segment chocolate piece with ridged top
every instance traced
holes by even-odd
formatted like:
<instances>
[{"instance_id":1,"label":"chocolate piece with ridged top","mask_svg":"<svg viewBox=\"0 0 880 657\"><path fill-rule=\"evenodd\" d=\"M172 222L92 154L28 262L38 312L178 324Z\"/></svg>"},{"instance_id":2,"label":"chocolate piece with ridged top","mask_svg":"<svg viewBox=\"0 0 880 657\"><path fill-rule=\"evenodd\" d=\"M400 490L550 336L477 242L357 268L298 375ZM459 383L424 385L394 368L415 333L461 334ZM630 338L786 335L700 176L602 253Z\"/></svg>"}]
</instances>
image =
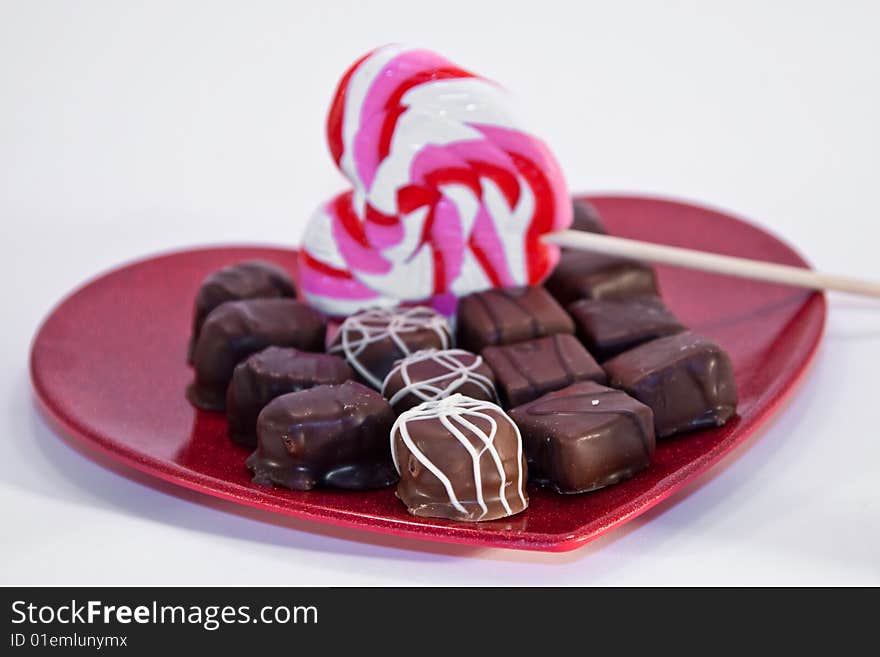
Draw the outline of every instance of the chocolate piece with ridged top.
<instances>
[{"instance_id":1,"label":"chocolate piece with ridged top","mask_svg":"<svg viewBox=\"0 0 880 657\"><path fill-rule=\"evenodd\" d=\"M575 322L577 334L589 351L601 362L645 342L685 330L676 317L658 297L646 297L641 299L622 300L598 300L584 299L571 304L567 310Z\"/></svg>"},{"instance_id":2,"label":"chocolate piece with ridged top","mask_svg":"<svg viewBox=\"0 0 880 657\"><path fill-rule=\"evenodd\" d=\"M606 381L605 372L575 337L567 334L558 334L552 336L513 344L486 348L481 354L495 374L498 391L505 408L521 405L551 391L559 389L579 381L590 380L602 383Z\"/></svg>"},{"instance_id":3,"label":"chocolate piece with ridged top","mask_svg":"<svg viewBox=\"0 0 880 657\"><path fill-rule=\"evenodd\" d=\"M543 486L551 487L560 493L581 493L598 489L626 479L648 466L655 449L653 414L650 408L621 391L587 381L574 384L512 409L510 415L521 431L531 481Z\"/></svg>"},{"instance_id":4,"label":"chocolate piece with ridged top","mask_svg":"<svg viewBox=\"0 0 880 657\"><path fill-rule=\"evenodd\" d=\"M247 447L255 447L257 443L256 424L259 413L272 400L282 395L321 385L341 384L354 378L354 372L342 358L328 354L307 352L292 348L271 346L249 357L237 365L227 392L226 406L229 436L234 441Z\"/></svg>"},{"instance_id":5,"label":"chocolate piece with ridged top","mask_svg":"<svg viewBox=\"0 0 880 657\"><path fill-rule=\"evenodd\" d=\"M580 299L628 299L647 296L657 296L659 292L655 273L649 265L640 261L595 253L570 249L563 249L557 267L544 284L546 288L559 303L565 306Z\"/></svg>"},{"instance_id":6,"label":"chocolate piece with ridged top","mask_svg":"<svg viewBox=\"0 0 880 657\"><path fill-rule=\"evenodd\" d=\"M275 485L298 490L309 490L316 487L330 487L357 490L377 488L392 484L398 479L391 455L389 439L395 415L387 402L380 394L357 382L351 381L338 385L322 385L277 397L260 412L257 424L258 448L247 460L247 465L254 475L253 482L262 485Z\"/></svg>"},{"instance_id":7,"label":"chocolate piece with ridged top","mask_svg":"<svg viewBox=\"0 0 880 657\"><path fill-rule=\"evenodd\" d=\"M590 203L581 199L577 199L573 201L573 220L570 229L575 230L600 234L608 234L595 207Z\"/></svg>"},{"instance_id":8,"label":"chocolate piece with ridged top","mask_svg":"<svg viewBox=\"0 0 880 657\"><path fill-rule=\"evenodd\" d=\"M563 309L542 287L524 287L497 288L475 293L464 297L459 302L457 318L457 335L459 347L479 354L486 346L509 344L560 333L572 334L574 330L573 322Z\"/></svg>"},{"instance_id":9,"label":"chocolate piece with ridged top","mask_svg":"<svg viewBox=\"0 0 880 657\"><path fill-rule=\"evenodd\" d=\"M687 431L724 425L736 412L737 392L731 360L721 347L709 339L689 331L649 342L619 355L603 364L609 376L609 385L621 389L653 409L656 436L660 438Z\"/></svg>"}]
</instances>

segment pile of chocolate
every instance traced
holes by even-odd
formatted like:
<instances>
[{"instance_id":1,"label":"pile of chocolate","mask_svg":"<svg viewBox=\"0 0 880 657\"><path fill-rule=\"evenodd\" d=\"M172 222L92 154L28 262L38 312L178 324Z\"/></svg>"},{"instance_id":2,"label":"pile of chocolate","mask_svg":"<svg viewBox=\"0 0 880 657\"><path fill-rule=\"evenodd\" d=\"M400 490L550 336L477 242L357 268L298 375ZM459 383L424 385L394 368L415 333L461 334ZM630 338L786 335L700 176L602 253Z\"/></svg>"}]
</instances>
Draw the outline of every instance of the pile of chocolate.
<instances>
[{"instance_id":1,"label":"pile of chocolate","mask_svg":"<svg viewBox=\"0 0 880 657\"><path fill-rule=\"evenodd\" d=\"M306 490L321 486L360 490L397 484L397 495L412 514L470 521L491 520L519 513L527 507L526 481L566 494L587 492L619 482L649 466L657 438L723 424L736 413L737 394L730 358L717 344L686 329L661 302L654 271L642 262L564 250L558 267L543 287L492 289L461 298L453 331L445 317L424 306L364 310L345 319L327 347L327 322L320 312L295 299L294 285L285 271L265 262L247 262L225 268L206 278L197 296L190 356L196 375L187 395L198 408L227 412L230 439L256 450L246 461L256 483ZM593 207L576 201L574 229L605 233Z\"/></svg>"}]
</instances>

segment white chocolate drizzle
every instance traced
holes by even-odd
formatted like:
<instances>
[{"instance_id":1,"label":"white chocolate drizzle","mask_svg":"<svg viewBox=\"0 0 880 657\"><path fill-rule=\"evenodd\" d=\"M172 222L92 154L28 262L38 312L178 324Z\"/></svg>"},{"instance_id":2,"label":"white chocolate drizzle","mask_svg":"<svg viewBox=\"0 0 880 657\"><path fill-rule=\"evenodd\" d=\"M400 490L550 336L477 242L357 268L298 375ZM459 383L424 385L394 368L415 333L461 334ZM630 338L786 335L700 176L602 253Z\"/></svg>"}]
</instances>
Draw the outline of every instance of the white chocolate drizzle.
<instances>
[{"instance_id":1,"label":"white chocolate drizzle","mask_svg":"<svg viewBox=\"0 0 880 657\"><path fill-rule=\"evenodd\" d=\"M375 374L365 367L360 358L364 351L372 344L390 338L405 358L413 353L405 339L406 334L424 330L431 330L438 336L442 348L446 349L451 346L451 333L446 318L424 305L410 308L376 308L360 312L347 318L339 328L339 342L328 349L328 353L341 353L349 364L368 382L376 389L381 390L383 383Z\"/></svg>"},{"instance_id":2,"label":"white chocolate drizzle","mask_svg":"<svg viewBox=\"0 0 880 657\"><path fill-rule=\"evenodd\" d=\"M499 500L509 516L514 513L505 495L508 482L502 459L495 444L499 423L488 411L494 411L500 419L507 421L514 430L517 445L516 460L517 475L516 488L524 509L527 504L523 487L524 482L522 440L518 427L500 407L490 402L474 399L457 393L444 398L425 402L401 414L393 425L391 433L391 448L393 461L399 475L401 471L394 445L395 436L399 436L409 452L441 482L453 507L464 515L468 513L458 496L449 477L417 447L410 434L410 425L415 422L438 420L465 449L471 458L477 502L483 512L477 520L488 514L488 507L483 494L481 468L481 460L484 454L488 453L500 475ZM488 433L467 418L484 420L489 426ZM478 450L470 438L474 438L483 446ZM463 429L471 435L466 435Z\"/></svg>"},{"instance_id":3,"label":"white chocolate drizzle","mask_svg":"<svg viewBox=\"0 0 880 657\"><path fill-rule=\"evenodd\" d=\"M393 406L406 396L411 394L423 402L436 400L455 394L464 384L471 383L477 386L493 401L497 400L497 394L492 380L478 371L483 363L482 357L460 349L429 349L419 351L399 361L385 379L382 389L384 393L387 389L389 381L394 374L399 372L403 385L401 389L388 398L389 402ZM441 373L430 378L414 380L410 370L414 365L430 361L442 369Z\"/></svg>"}]
</instances>

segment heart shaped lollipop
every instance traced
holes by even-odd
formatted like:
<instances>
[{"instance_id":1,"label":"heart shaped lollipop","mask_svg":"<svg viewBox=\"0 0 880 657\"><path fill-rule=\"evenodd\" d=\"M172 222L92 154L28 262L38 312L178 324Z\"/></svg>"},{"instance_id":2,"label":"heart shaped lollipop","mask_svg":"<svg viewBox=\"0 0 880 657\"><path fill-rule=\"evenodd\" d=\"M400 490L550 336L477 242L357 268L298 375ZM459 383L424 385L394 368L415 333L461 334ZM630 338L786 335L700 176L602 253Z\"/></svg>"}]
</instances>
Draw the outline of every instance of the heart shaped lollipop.
<instances>
[{"instance_id":1,"label":"heart shaped lollipop","mask_svg":"<svg viewBox=\"0 0 880 657\"><path fill-rule=\"evenodd\" d=\"M403 302L426 303L447 314L453 313L458 296L491 287L540 283L552 270L558 258L558 248L543 242L540 236L566 228L571 222L571 205L561 171L553 155L542 142L519 127L510 110L510 99L497 84L461 69L435 53L392 45L374 50L356 62L341 79L327 118L327 139L335 162L354 187L321 206L312 218L304 236L300 264L302 292L311 304L330 315L347 315L365 307L390 306Z\"/></svg>"}]
</instances>

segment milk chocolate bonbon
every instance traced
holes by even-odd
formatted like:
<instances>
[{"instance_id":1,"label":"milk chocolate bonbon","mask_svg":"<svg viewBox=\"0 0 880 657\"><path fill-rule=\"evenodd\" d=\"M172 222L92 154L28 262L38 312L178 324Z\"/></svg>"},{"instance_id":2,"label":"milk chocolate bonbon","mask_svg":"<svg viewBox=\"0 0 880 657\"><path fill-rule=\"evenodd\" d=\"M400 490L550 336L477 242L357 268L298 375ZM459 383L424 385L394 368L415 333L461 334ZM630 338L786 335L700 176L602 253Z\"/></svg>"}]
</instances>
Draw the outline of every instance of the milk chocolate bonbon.
<instances>
[{"instance_id":1,"label":"milk chocolate bonbon","mask_svg":"<svg viewBox=\"0 0 880 657\"><path fill-rule=\"evenodd\" d=\"M344 357L364 382L378 390L382 390L383 382L397 360L424 349L446 349L452 346L452 335L446 320L442 315L427 307L413 307L392 309L377 308L360 312L348 317L341 325L328 351Z\"/></svg>"},{"instance_id":2,"label":"milk chocolate bonbon","mask_svg":"<svg viewBox=\"0 0 880 657\"><path fill-rule=\"evenodd\" d=\"M400 413L423 402L436 400L458 393L475 399L496 402L495 376L481 356L459 349L438 350L430 349L417 352L399 361L386 378L383 385L383 393L396 412Z\"/></svg>"},{"instance_id":3,"label":"milk chocolate bonbon","mask_svg":"<svg viewBox=\"0 0 880 657\"><path fill-rule=\"evenodd\" d=\"M529 505L525 489L527 473L519 429L502 409L492 403L457 394L435 401L426 402L400 414L392 429L391 444L395 466L400 476L396 494L413 515L436 517L465 521L486 521L511 516L524 510Z\"/></svg>"}]
</instances>

